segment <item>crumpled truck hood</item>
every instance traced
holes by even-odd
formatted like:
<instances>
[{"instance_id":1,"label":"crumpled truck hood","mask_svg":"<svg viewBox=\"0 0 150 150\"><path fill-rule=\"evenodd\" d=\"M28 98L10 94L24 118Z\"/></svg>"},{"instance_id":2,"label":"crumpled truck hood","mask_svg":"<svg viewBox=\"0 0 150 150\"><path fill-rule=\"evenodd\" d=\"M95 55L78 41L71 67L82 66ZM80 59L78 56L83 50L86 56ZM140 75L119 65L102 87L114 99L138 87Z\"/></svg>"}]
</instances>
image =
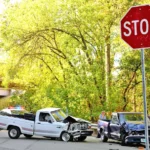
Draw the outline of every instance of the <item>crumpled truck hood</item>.
<instances>
[{"instance_id":1,"label":"crumpled truck hood","mask_svg":"<svg viewBox=\"0 0 150 150\"><path fill-rule=\"evenodd\" d=\"M79 118L78 118L71 116L67 116L63 121L64 123L71 122L71 123L80 122L91 123L89 121Z\"/></svg>"},{"instance_id":2,"label":"crumpled truck hood","mask_svg":"<svg viewBox=\"0 0 150 150\"><path fill-rule=\"evenodd\" d=\"M126 125L128 129L128 130L137 131L144 130L145 129L145 125L143 124L138 124L130 123L126 123Z\"/></svg>"}]
</instances>

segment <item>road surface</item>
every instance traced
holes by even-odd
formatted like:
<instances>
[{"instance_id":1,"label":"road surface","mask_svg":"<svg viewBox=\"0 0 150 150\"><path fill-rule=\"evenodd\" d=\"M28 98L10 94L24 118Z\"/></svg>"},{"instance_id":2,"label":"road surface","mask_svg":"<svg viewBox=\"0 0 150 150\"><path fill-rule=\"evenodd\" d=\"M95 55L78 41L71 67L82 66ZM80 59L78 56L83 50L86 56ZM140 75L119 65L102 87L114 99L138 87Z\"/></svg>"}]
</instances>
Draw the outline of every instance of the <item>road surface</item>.
<instances>
[{"instance_id":1,"label":"road surface","mask_svg":"<svg viewBox=\"0 0 150 150\"><path fill-rule=\"evenodd\" d=\"M36 136L34 136L30 139L26 139L22 134L19 139L9 139L7 131L2 130L4 131L0 131L0 150L138 150L140 146L136 145L132 146L121 146L119 142L114 141L110 141L106 143L99 142L101 141L95 137L89 137L83 142L65 142L57 140L52 140L47 138Z\"/></svg>"}]
</instances>

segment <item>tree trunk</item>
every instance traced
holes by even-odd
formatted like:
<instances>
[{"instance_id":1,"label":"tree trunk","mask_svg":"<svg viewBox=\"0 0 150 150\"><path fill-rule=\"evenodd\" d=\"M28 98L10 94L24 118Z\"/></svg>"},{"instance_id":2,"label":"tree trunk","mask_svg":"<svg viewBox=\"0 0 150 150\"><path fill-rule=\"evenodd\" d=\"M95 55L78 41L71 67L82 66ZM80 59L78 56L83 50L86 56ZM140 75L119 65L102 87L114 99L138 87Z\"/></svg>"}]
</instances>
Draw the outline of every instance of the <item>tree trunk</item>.
<instances>
[{"instance_id":1,"label":"tree trunk","mask_svg":"<svg viewBox=\"0 0 150 150\"><path fill-rule=\"evenodd\" d=\"M110 82L110 78L111 70L110 66L111 68L110 61L110 36L108 36L106 37L106 41L105 56L105 71L106 73L105 74L106 78L105 76L106 84L105 88L106 86L106 100L107 104L109 100L109 96Z\"/></svg>"}]
</instances>

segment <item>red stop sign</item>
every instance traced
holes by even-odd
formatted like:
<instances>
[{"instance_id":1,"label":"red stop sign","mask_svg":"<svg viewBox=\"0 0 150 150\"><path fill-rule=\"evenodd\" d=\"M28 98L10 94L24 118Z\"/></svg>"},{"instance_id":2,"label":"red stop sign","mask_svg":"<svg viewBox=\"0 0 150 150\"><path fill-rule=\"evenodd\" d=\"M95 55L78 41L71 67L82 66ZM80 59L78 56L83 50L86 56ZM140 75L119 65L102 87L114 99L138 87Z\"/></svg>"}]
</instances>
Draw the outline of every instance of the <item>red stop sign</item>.
<instances>
[{"instance_id":1,"label":"red stop sign","mask_svg":"<svg viewBox=\"0 0 150 150\"><path fill-rule=\"evenodd\" d=\"M123 18L122 17L121 24L121 35L122 39L134 49L145 48L150 48L150 5L143 5L141 6L131 7Z\"/></svg>"}]
</instances>

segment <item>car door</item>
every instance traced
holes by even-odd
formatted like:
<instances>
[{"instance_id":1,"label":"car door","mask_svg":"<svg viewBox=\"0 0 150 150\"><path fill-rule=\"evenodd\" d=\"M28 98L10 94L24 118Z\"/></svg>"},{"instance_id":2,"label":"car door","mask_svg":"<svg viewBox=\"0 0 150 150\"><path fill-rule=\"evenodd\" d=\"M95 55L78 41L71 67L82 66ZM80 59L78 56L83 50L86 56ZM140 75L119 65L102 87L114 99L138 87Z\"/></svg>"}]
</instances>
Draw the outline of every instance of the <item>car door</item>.
<instances>
[{"instance_id":1,"label":"car door","mask_svg":"<svg viewBox=\"0 0 150 150\"><path fill-rule=\"evenodd\" d=\"M119 139L120 135L120 125L119 120L117 114L113 114L115 115L112 115L112 119L110 125L110 133L111 137L115 139Z\"/></svg>"},{"instance_id":2,"label":"car door","mask_svg":"<svg viewBox=\"0 0 150 150\"><path fill-rule=\"evenodd\" d=\"M40 118L35 121L35 128L34 133L35 135L39 135L51 137L59 137L62 130L62 126L60 122L60 124L56 122L53 122L51 115L48 113L40 112L39 117ZM46 116L49 115L51 119L49 121L44 118L48 117Z\"/></svg>"}]
</instances>

